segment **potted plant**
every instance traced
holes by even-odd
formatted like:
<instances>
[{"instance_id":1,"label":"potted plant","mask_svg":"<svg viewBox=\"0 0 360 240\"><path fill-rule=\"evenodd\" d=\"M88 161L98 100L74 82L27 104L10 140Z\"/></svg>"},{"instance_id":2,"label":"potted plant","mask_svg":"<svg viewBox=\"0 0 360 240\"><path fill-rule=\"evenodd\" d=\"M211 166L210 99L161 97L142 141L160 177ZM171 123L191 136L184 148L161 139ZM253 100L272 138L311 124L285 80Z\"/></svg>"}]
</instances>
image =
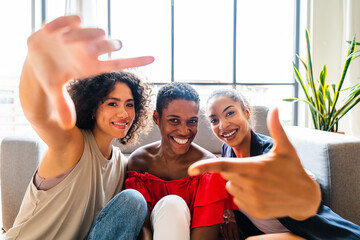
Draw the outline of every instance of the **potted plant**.
<instances>
[{"instance_id":1,"label":"potted plant","mask_svg":"<svg viewBox=\"0 0 360 240\"><path fill-rule=\"evenodd\" d=\"M355 51L356 45L360 43L356 43L356 36L354 36L349 48L339 83L326 83L327 69L325 64L319 76L319 79L315 82L313 74L310 46L309 32L306 29L307 60L305 63L299 56L298 57L305 69L306 76L306 80L302 77L298 68L293 64L294 73L296 80L302 88L306 99L291 98L283 99L283 101L292 102L302 101L308 104L311 114L315 130L316 129L334 132L338 132L338 121L360 101L360 82L351 87L342 90L342 88L346 74L350 64L355 58L359 57L359 54L355 56L359 51ZM339 95L343 93L346 94L342 106L338 106Z\"/></svg>"}]
</instances>

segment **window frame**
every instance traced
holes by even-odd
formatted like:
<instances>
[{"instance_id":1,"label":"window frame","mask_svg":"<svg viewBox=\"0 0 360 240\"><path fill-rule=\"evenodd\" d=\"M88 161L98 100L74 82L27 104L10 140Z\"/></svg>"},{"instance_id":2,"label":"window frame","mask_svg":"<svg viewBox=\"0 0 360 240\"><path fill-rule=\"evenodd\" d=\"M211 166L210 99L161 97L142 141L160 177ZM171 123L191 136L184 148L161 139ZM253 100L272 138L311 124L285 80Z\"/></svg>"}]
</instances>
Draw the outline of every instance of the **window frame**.
<instances>
[{"instance_id":1,"label":"window frame","mask_svg":"<svg viewBox=\"0 0 360 240\"><path fill-rule=\"evenodd\" d=\"M207 81L199 82L184 82L192 85L231 86L235 89L237 85L238 86L293 86L293 97L298 98L299 87L297 81L293 75L293 81L288 83L270 82L259 82L255 83L247 82L238 82L236 76L236 41L237 33L236 29L237 25L237 0L233 0L234 5L233 32L233 73L232 71L233 78L231 83L223 83L205 82ZM294 38L293 61L296 66L299 67L299 61L296 55L298 55L300 50L299 32L300 30L300 0L294 0ZM175 75L174 52L175 46L174 39L175 31L174 27L175 23L174 14L175 4L175 0L171 0L171 78L170 82L175 82ZM108 37L111 38L111 4L112 0L107 0L107 29ZM298 126L298 103L293 103L292 120L292 125ZM46 0L41 0L41 22L46 22ZM32 0L32 25L33 25L32 29L35 29L35 1L37 0ZM150 84L155 85L163 85L167 83L162 82L149 82Z\"/></svg>"}]
</instances>

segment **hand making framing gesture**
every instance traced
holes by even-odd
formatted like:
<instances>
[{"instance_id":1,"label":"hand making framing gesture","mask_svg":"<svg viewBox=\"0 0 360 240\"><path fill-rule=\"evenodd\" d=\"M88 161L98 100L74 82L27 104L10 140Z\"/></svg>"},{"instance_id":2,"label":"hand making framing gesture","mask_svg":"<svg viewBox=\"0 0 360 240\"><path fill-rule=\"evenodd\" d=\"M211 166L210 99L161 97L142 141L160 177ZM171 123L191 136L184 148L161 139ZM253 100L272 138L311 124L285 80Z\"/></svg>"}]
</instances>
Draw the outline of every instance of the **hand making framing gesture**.
<instances>
[{"instance_id":1,"label":"hand making framing gesture","mask_svg":"<svg viewBox=\"0 0 360 240\"><path fill-rule=\"evenodd\" d=\"M220 172L223 177L228 181L226 187L229 193L234 196L234 201L240 209L255 217L264 219L269 218L276 218L288 216L297 220L303 220L315 215L320 204L321 198L320 186L305 172L294 148L288 139L279 121L278 114L278 110L274 110L269 113L267 122L270 133L274 141L273 149L267 154L249 158L233 159L235 158L226 158L203 160L191 165L188 170L189 175L195 175L207 172Z\"/></svg>"},{"instance_id":2,"label":"hand making framing gesture","mask_svg":"<svg viewBox=\"0 0 360 240\"><path fill-rule=\"evenodd\" d=\"M141 57L126 59L119 59L102 61L97 58L102 54L107 53L121 49L121 42L118 40L110 40L105 38L105 32L101 29L80 27L81 19L77 16L63 16L47 24L28 39L28 54L24 66L22 78L38 79L35 84L39 83L44 92L48 95L55 108L53 111L55 117L58 118L60 126L64 129L68 129L75 125L75 110L72 102L66 91L59 91L69 80L87 77L115 70L119 70L148 64L154 61L154 57Z\"/></svg>"}]
</instances>

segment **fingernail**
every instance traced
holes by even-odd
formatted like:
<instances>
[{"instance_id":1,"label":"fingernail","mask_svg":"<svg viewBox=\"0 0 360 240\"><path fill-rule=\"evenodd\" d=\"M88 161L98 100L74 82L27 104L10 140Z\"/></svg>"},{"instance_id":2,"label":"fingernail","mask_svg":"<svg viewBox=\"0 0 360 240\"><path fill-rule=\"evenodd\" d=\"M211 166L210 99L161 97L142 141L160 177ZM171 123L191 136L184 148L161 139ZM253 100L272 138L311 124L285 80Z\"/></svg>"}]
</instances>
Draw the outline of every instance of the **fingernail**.
<instances>
[{"instance_id":1,"label":"fingernail","mask_svg":"<svg viewBox=\"0 0 360 240\"><path fill-rule=\"evenodd\" d=\"M112 40L112 42L114 49L119 50L122 48L122 42L119 40Z\"/></svg>"}]
</instances>

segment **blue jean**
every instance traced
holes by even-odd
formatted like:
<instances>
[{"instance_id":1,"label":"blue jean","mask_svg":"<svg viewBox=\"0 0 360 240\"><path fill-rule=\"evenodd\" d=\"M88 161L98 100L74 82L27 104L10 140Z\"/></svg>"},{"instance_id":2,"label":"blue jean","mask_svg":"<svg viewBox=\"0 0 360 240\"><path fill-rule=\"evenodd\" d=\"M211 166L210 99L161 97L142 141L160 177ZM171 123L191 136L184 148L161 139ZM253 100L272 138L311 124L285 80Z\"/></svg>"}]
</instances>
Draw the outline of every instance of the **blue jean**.
<instances>
[{"instance_id":1,"label":"blue jean","mask_svg":"<svg viewBox=\"0 0 360 240\"><path fill-rule=\"evenodd\" d=\"M138 191L131 189L127 189L116 195L100 212L93 223L85 239L90 240L94 239L98 240L107 239L107 240L111 239L133 240L137 238L142 227L147 213L147 205L145 199Z\"/></svg>"}]
</instances>

